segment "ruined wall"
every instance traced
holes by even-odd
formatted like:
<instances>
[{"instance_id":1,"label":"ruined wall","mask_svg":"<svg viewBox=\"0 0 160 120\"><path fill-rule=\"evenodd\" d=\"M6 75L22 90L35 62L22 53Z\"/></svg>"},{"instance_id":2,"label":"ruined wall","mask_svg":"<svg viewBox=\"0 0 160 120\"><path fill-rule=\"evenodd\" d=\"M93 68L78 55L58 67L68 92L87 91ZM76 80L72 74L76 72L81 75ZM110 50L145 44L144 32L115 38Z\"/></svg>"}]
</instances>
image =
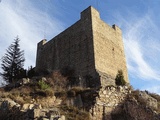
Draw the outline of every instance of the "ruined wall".
<instances>
[{"instance_id":1,"label":"ruined wall","mask_svg":"<svg viewBox=\"0 0 160 120\"><path fill-rule=\"evenodd\" d=\"M117 87L111 86L107 86L102 88L99 91L99 96L96 97L94 106L89 110L91 120L136 120L134 119L143 120L159 120L160 118L160 116L152 109L151 108L155 107L157 104L157 100L146 94L147 93L139 91L137 99L134 95L134 91L132 91L130 87L126 86L121 86ZM140 99L146 102L145 105L143 102L143 104L139 101ZM142 93L145 93L145 94L142 95Z\"/></svg>"},{"instance_id":2,"label":"ruined wall","mask_svg":"<svg viewBox=\"0 0 160 120\"><path fill-rule=\"evenodd\" d=\"M112 116L111 115L113 114L110 114L116 112L114 113L120 112L117 110L121 110L121 106L125 100L128 93L131 93L131 91L127 86L123 87L118 87L118 88L111 86L110 86L100 89L99 94L100 95L96 97L96 101L94 106L90 109L90 112L91 120L112 120Z\"/></svg>"}]
</instances>

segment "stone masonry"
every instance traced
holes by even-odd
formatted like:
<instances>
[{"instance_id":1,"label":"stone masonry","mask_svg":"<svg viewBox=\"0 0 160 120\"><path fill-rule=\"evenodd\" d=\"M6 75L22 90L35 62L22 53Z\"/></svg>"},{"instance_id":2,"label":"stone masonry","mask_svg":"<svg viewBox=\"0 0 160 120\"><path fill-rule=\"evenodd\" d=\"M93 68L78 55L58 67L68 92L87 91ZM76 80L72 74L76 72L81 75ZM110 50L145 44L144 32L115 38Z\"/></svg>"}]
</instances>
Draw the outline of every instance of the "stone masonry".
<instances>
[{"instance_id":1,"label":"stone masonry","mask_svg":"<svg viewBox=\"0 0 160 120\"><path fill-rule=\"evenodd\" d=\"M160 120L159 116L158 116L155 114L157 113L150 108L154 108L156 109L157 102L156 99L155 99L144 92L138 91L138 98L134 96L134 92L136 92L137 91L132 91L131 87L125 86L116 86L118 87L112 86L108 86L101 88L99 91L99 95L96 97L94 106L89 110L91 120ZM144 106L143 107L143 103L138 100L144 101L146 102Z\"/></svg>"},{"instance_id":2,"label":"stone masonry","mask_svg":"<svg viewBox=\"0 0 160 120\"><path fill-rule=\"evenodd\" d=\"M110 83L114 85L114 80L118 71L118 70L122 70L124 75L125 81L129 83L127 70L124 50L122 38L122 33L119 27L115 26L117 25L110 26L100 19L99 12L94 8L90 6L88 8L81 12L81 18L74 24L49 41L43 40L39 42L37 47L36 70L38 72L47 70L49 73L50 71L63 69L64 67L68 67L74 70L74 76L85 76L89 75L96 79L100 80L100 84L102 85Z\"/></svg>"}]
</instances>

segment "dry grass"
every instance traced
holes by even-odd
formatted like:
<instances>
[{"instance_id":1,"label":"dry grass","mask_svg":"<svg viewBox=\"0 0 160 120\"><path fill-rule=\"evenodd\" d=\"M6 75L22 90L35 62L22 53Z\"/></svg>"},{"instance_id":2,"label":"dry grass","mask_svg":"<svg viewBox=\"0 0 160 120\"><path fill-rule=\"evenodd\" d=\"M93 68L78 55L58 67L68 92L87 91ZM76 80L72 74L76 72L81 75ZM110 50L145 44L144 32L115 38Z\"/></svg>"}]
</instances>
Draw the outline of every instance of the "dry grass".
<instances>
[{"instance_id":1,"label":"dry grass","mask_svg":"<svg viewBox=\"0 0 160 120\"><path fill-rule=\"evenodd\" d=\"M153 93L149 93L149 95L156 99L158 104L157 112L160 113L160 95Z\"/></svg>"},{"instance_id":2,"label":"dry grass","mask_svg":"<svg viewBox=\"0 0 160 120\"><path fill-rule=\"evenodd\" d=\"M136 91L132 91L132 93L127 96L132 100L134 97L138 102L139 103L141 104L139 105L146 106L147 106L147 101L144 99L140 97L139 96L139 92L141 91L138 90L134 90ZM150 93L147 91L146 91L148 95L149 95L157 100L157 110L156 108L152 108L151 106L151 110L152 109L158 113L160 113L160 95L154 93Z\"/></svg>"},{"instance_id":3,"label":"dry grass","mask_svg":"<svg viewBox=\"0 0 160 120\"><path fill-rule=\"evenodd\" d=\"M1 88L0 91L0 98L7 98L10 93L3 91L5 90Z\"/></svg>"},{"instance_id":4,"label":"dry grass","mask_svg":"<svg viewBox=\"0 0 160 120\"><path fill-rule=\"evenodd\" d=\"M76 107L70 106L62 105L60 106L61 114L65 115L67 120L89 120L89 113L87 111L80 109Z\"/></svg>"},{"instance_id":5,"label":"dry grass","mask_svg":"<svg viewBox=\"0 0 160 120\"><path fill-rule=\"evenodd\" d=\"M18 87L18 88L11 89L10 91L5 91L5 90L1 88L0 91L0 97L3 98L9 98L22 105L23 104L27 103L31 103L32 101L32 99L37 99L37 97L41 98L44 97L53 96L54 94L53 89L51 88L44 89L44 90L39 88L38 85L38 83L34 82L36 83L31 83L27 85Z\"/></svg>"},{"instance_id":6,"label":"dry grass","mask_svg":"<svg viewBox=\"0 0 160 120\"><path fill-rule=\"evenodd\" d=\"M67 88L67 84L68 80L67 82L67 77L62 76L62 75L59 71L55 71L51 74L50 75L48 79L49 84L53 87L55 91L57 91L66 90Z\"/></svg>"},{"instance_id":7,"label":"dry grass","mask_svg":"<svg viewBox=\"0 0 160 120\"><path fill-rule=\"evenodd\" d=\"M79 94L81 94L89 90L92 90L90 88L86 88L78 87L74 87L70 89L67 91L67 97L74 97L78 95Z\"/></svg>"},{"instance_id":8,"label":"dry grass","mask_svg":"<svg viewBox=\"0 0 160 120\"><path fill-rule=\"evenodd\" d=\"M77 96L78 94L82 94L82 93L87 91L88 90L92 90L89 88L90 89L79 87L74 87L68 90L60 90L56 92L55 91L55 96L62 99L65 99Z\"/></svg>"},{"instance_id":9,"label":"dry grass","mask_svg":"<svg viewBox=\"0 0 160 120\"><path fill-rule=\"evenodd\" d=\"M139 96L140 91L138 90L136 90L131 92L133 93L131 94L133 98L134 97L141 105L146 106L147 106L147 101L144 101L146 100L140 97Z\"/></svg>"},{"instance_id":10,"label":"dry grass","mask_svg":"<svg viewBox=\"0 0 160 120\"><path fill-rule=\"evenodd\" d=\"M41 104L42 107L45 108L53 107L54 105L55 98L53 97L47 97L45 98L37 98L36 101L37 104Z\"/></svg>"},{"instance_id":11,"label":"dry grass","mask_svg":"<svg viewBox=\"0 0 160 120\"><path fill-rule=\"evenodd\" d=\"M33 90L31 88L27 86L25 86L15 89L13 89L9 92L7 92L5 93L9 95L5 97L7 97L11 98L13 100L18 103L22 105L22 104L26 103L30 103L31 99L32 101L32 96L30 96L30 92Z\"/></svg>"}]
</instances>

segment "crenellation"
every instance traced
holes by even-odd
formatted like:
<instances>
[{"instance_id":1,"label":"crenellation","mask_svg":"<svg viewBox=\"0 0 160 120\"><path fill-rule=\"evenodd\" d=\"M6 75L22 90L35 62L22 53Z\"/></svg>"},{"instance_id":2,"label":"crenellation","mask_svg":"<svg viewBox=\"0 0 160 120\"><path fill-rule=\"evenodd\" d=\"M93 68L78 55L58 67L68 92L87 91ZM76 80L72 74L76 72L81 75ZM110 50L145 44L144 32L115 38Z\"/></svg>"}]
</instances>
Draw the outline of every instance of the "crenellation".
<instances>
[{"instance_id":1,"label":"crenellation","mask_svg":"<svg viewBox=\"0 0 160 120\"><path fill-rule=\"evenodd\" d=\"M122 32L120 28L116 25L114 25L116 24L112 25L112 28L117 32L120 34L122 34Z\"/></svg>"},{"instance_id":2,"label":"crenellation","mask_svg":"<svg viewBox=\"0 0 160 120\"><path fill-rule=\"evenodd\" d=\"M38 43L38 47L41 47L47 43L47 41L48 40L44 39L42 40Z\"/></svg>"},{"instance_id":3,"label":"crenellation","mask_svg":"<svg viewBox=\"0 0 160 120\"><path fill-rule=\"evenodd\" d=\"M81 12L81 20L93 19L93 17L100 19L100 15L98 11L96 9L91 6L88 7L88 8Z\"/></svg>"}]
</instances>

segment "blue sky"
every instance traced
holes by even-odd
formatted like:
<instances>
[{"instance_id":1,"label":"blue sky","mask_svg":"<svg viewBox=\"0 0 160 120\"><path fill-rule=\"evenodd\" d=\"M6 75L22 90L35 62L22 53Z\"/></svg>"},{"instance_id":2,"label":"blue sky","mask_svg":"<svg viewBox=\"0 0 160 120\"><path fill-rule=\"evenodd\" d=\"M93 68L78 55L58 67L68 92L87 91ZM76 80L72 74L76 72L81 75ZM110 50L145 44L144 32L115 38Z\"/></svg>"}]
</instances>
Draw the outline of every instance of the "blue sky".
<instances>
[{"instance_id":1,"label":"blue sky","mask_svg":"<svg viewBox=\"0 0 160 120\"><path fill-rule=\"evenodd\" d=\"M12 42L14 38L18 35L21 40L20 42L21 48L25 50L25 68L31 65L35 67L36 49L36 44L45 37L48 41L49 40L68 27L80 19L80 12L87 8L87 7L91 5L97 9L100 13L102 21L103 20L110 25L115 24L121 28L123 32L123 40L125 48L125 52L127 61L128 72L131 85L136 89L146 90L160 94L160 62L159 64L160 56L160 37L159 33L160 29L160 16L159 12L160 0L1 0L0 5L0 58L4 55L6 49Z\"/></svg>"}]
</instances>

